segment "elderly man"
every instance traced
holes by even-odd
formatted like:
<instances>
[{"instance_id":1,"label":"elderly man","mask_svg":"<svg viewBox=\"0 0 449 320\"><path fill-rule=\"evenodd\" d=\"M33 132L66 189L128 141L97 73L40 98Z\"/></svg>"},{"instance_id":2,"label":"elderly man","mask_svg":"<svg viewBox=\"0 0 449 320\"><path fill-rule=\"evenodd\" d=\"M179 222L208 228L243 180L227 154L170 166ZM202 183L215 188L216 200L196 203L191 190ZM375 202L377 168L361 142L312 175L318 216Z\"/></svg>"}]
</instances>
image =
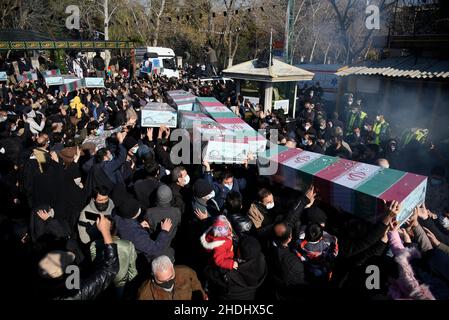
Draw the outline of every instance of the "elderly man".
<instances>
[{"instance_id":1,"label":"elderly man","mask_svg":"<svg viewBox=\"0 0 449 320\"><path fill-rule=\"evenodd\" d=\"M201 284L197 277L195 271L188 267L182 265L174 266L168 256L160 256L152 261L152 278L146 281L140 288L138 294L138 300L195 300L201 299L208 300L207 296L203 289Z\"/></svg>"}]
</instances>

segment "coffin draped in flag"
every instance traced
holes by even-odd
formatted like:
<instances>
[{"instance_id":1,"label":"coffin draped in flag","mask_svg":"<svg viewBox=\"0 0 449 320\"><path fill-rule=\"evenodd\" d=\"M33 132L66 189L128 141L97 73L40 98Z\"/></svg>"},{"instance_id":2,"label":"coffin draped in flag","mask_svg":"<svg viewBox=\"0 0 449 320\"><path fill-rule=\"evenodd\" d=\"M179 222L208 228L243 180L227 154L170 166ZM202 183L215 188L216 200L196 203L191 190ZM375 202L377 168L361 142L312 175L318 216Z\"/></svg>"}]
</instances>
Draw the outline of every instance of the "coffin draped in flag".
<instances>
[{"instance_id":1,"label":"coffin draped in flag","mask_svg":"<svg viewBox=\"0 0 449 320\"><path fill-rule=\"evenodd\" d=\"M169 102L172 107L179 111L193 111L196 99L196 96L186 91L182 90L176 90L172 91L168 91L167 93L167 97Z\"/></svg>"},{"instance_id":2,"label":"coffin draped in flag","mask_svg":"<svg viewBox=\"0 0 449 320\"><path fill-rule=\"evenodd\" d=\"M234 140L232 140L236 143L248 144L247 151L248 152L252 153L255 158L259 152L265 151L267 143L265 137L260 134L234 113L216 99L214 98L206 97L204 98L197 98L196 107L202 112L209 115L211 117L221 126L233 132Z\"/></svg>"},{"instance_id":3,"label":"coffin draped in flag","mask_svg":"<svg viewBox=\"0 0 449 320\"><path fill-rule=\"evenodd\" d=\"M314 153L297 149L278 146L273 150L268 150L264 153L259 155L259 161L265 162L265 166L259 166L259 170L262 175L268 162L277 164L277 169L275 174L271 176L272 180L294 189L304 191L312 184L317 188L321 200L334 206L371 222L379 221L385 213L385 203L395 200L402 203L402 209L397 219L402 225L412 213L414 208L425 200L427 177L391 169L386 169L376 166L344 159Z\"/></svg>"}]
</instances>

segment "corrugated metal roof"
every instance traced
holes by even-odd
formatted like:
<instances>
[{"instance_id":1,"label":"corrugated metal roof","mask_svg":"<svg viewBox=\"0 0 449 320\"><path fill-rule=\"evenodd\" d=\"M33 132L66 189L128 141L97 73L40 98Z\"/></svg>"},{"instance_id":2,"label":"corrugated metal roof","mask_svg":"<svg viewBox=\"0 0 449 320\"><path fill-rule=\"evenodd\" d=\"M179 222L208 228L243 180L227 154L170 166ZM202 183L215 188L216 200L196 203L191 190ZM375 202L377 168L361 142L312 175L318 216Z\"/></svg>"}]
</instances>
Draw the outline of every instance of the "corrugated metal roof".
<instances>
[{"instance_id":1,"label":"corrugated metal roof","mask_svg":"<svg viewBox=\"0 0 449 320\"><path fill-rule=\"evenodd\" d=\"M344 77L344 76L355 75L379 75L387 77L400 77L421 79L444 78L449 78L449 60L440 60L428 58L417 58L413 56L401 57L390 58L376 62L368 63L365 62L364 65L354 66L343 69L336 73L336 75Z\"/></svg>"}]
</instances>

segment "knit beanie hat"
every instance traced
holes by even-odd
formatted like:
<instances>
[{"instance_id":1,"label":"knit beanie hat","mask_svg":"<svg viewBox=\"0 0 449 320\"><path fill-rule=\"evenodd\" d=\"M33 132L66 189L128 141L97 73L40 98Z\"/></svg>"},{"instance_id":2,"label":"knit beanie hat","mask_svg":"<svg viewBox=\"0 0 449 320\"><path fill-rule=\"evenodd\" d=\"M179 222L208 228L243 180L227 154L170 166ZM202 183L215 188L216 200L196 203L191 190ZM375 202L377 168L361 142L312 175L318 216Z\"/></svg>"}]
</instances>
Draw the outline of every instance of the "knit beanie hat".
<instances>
[{"instance_id":1,"label":"knit beanie hat","mask_svg":"<svg viewBox=\"0 0 449 320\"><path fill-rule=\"evenodd\" d=\"M132 148L137 144L138 144L137 140L131 136L126 136L124 140L123 141L123 146L127 149L125 150L130 150Z\"/></svg>"},{"instance_id":2,"label":"knit beanie hat","mask_svg":"<svg viewBox=\"0 0 449 320\"><path fill-rule=\"evenodd\" d=\"M38 265L39 269L39 273L41 277L55 279L60 277L64 274L66 267L74 262L75 258L75 254L71 252L62 251L56 250L49 253L41 259Z\"/></svg>"},{"instance_id":3,"label":"knit beanie hat","mask_svg":"<svg viewBox=\"0 0 449 320\"><path fill-rule=\"evenodd\" d=\"M215 220L212 227L212 232L215 237L228 237L232 235L232 228L230 223L226 217L227 216L221 215L215 219Z\"/></svg>"},{"instance_id":4,"label":"knit beanie hat","mask_svg":"<svg viewBox=\"0 0 449 320\"><path fill-rule=\"evenodd\" d=\"M117 210L120 217L127 219L131 219L135 217L139 211L140 209L140 205L139 201L138 201L133 198L129 198L124 201L123 202Z\"/></svg>"},{"instance_id":5,"label":"knit beanie hat","mask_svg":"<svg viewBox=\"0 0 449 320\"><path fill-rule=\"evenodd\" d=\"M193 186L194 194L197 198L201 198L204 197L209 194L213 191L212 185L206 180L204 179L198 179L194 184Z\"/></svg>"},{"instance_id":6,"label":"knit beanie hat","mask_svg":"<svg viewBox=\"0 0 449 320\"><path fill-rule=\"evenodd\" d=\"M166 185L164 184L162 184L157 190L156 196L158 205L163 204L170 204L173 198L171 189Z\"/></svg>"}]
</instances>

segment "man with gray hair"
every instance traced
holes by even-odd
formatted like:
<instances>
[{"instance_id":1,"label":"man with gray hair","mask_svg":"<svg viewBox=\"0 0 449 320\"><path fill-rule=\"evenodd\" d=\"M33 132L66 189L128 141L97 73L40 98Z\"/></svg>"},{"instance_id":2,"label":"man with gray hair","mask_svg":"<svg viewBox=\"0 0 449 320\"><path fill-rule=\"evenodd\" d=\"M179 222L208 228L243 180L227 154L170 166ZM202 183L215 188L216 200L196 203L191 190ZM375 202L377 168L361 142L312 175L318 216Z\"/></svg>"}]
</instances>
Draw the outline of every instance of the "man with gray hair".
<instances>
[{"instance_id":1,"label":"man with gray hair","mask_svg":"<svg viewBox=\"0 0 449 320\"><path fill-rule=\"evenodd\" d=\"M156 258L151 262L152 270L152 277L143 283L138 292L138 300L207 300L208 298L204 291L195 271L187 266L181 265L174 266L169 257L164 255Z\"/></svg>"}]
</instances>

